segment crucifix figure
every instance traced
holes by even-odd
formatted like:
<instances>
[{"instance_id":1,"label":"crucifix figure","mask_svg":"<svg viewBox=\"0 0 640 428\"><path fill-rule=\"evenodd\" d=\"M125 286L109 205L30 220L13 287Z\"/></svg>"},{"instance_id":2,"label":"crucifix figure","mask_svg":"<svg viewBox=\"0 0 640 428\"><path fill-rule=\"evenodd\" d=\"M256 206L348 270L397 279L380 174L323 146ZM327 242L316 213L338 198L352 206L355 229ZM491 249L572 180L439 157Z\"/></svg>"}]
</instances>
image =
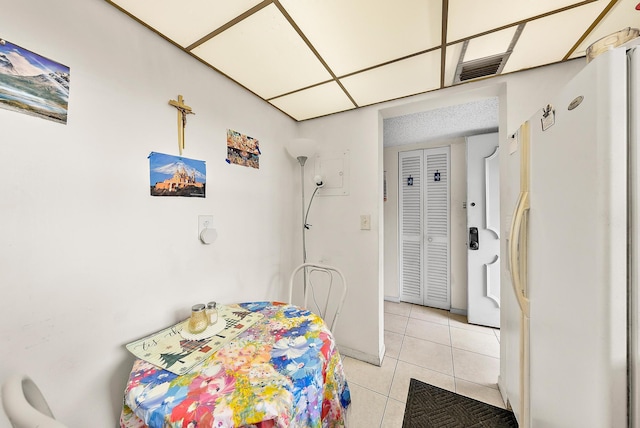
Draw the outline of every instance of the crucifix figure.
<instances>
[{"instance_id":1,"label":"crucifix figure","mask_svg":"<svg viewBox=\"0 0 640 428\"><path fill-rule=\"evenodd\" d=\"M182 156L182 151L185 147L184 140L184 130L186 126L187 114L195 114L190 107L184 104L184 100L182 95L178 95L178 100L169 100L169 104L173 106L177 109L178 113L178 136L179 152Z\"/></svg>"}]
</instances>

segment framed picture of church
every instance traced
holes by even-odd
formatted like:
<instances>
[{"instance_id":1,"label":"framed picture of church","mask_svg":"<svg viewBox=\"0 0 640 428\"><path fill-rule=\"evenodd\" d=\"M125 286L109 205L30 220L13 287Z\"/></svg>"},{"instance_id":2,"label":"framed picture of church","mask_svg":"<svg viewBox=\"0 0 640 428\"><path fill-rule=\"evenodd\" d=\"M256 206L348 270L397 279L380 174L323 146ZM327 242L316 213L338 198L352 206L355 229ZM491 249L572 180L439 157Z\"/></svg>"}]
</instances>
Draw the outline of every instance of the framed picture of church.
<instances>
[{"instance_id":1,"label":"framed picture of church","mask_svg":"<svg viewBox=\"0 0 640 428\"><path fill-rule=\"evenodd\" d=\"M150 192L151 196L168 196L199 197L204 198L206 195L206 166L205 161L190 159L183 157L153 152L149 155L150 179Z\"/></svg>"},{"instance_id":2,"label":"framed picture of church","mask_svg":"<svg viewBox=\"0 0 640 428\"><path fill-rule=\"evenodd\" d=\"M6 40L0 38L0 108L35 116L56 122L66 124L69 98L70 69L66 66L25 49Z\"/></svg>"}]
</instances>

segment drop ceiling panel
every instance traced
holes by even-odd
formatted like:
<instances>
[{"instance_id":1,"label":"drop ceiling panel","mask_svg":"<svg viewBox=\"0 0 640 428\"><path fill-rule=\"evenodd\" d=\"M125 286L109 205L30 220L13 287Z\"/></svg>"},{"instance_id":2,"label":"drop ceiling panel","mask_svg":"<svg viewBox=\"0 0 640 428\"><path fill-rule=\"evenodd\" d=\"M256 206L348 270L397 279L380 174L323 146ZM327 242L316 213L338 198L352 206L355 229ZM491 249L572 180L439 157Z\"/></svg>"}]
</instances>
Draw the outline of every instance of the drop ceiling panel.
<instances>
[{"instance_id":1,"label":"drop ceiling panel","mask_svg":"<svg viewBox=\"0 0 640 428\"><path fill-rule=\"evenodd\" d=\"M583 1L569 0L454 0L449 0L448 7L448 14L447 41L452 42L507 25L568 6L581 3ZM603 3L607 0L598 0Z\"/></svg>"},{"instance_id":2,"label":"drop ceiling panel","mask_svg":"<svg viewBox=\"0 0 640 428\"><path fill-rule=\"evenodd\" d=\"M435 89L440 87L440 70L441 54L439 49L434 51L360 73L339 80L359 106L367 105L383 101L402 97Z\"/></svg>"},{"instance_id":3,"label":"drop ceiling panel","mask_svg":"<svg viewBox=\"0 0 640 428\"><path fill-rule=\"evenodd\" d=\"M502 54L506 52L518 28L515 26L496 32L492 33L476 38L470 40L467 47L463 60L465 62L481 58Z\"/></svg>"},{"instance_id":4,"label":"drop ceiling panel","mask_svg":"<svg viewBox=\"0 0 640 428\"><path fill-rule=\"evenodd\" d=\"M230 21L247 10L260 3L262 0L190 0L186 2L171 0L112 0L112 2L125 10L157 31L181 46L186 47Z\"/></svg>"},{"instance_id":5,"label":"drop ceiling panel","mask_svg":"<svg viewBox=\"0 0 640 428\"><path fill-rule=\"evenodd\" d=\"M297 120L303 120L315 117L321 116L356 108L336 82L330 82L325 84L270 100L269 102L290 116Z\"/></svg>"},{"instance_id":6,"label":"drop ceiling panel","mask_svg":"<svg viewBox=\"0 0 640 428\"><path fill-rule=\"evenodd\" d=\"M571 57L584 56L587 48L592 44L602 38L628 27L635 28L640 28L640 12L634 8L639 4L637 0L621 0L611 9L605 17L594 29L589 35L578 47Z\"/></svg>"},{"instance_id":7,"label":"drop ceiling panel","mask_svg":"<svg viewBox=\"0 0 640 428\"><path fill-rule=\"evenodd\" d=\"M281 0L281 3L298 25L302 31L336 75L340 76L384 63L388 61L426 50L441 45L442 0L349 0Z\"/></svg>"},{"instance_id":8,"label":"drop ceiling panel","mask_svg":"<svg viewBox=\"0 0 640 428\"><path fill-rule=\"evenodd\" d=\"M257 94L264 98L269 98L332 79L330 74L276 7L272 4L192 50L194 54Z\"/></svg>"},{"instance_id":9,"label":"drop ceiling panel","mask_svg":"<svg viewBox=\"0 0 640 428\"><path fill-rule=\"evenodd\" d=\"M448 46L446 49L445 74L444 77L444 87L453 85L455 74L464 43L461 42L454 45Z\"/></svg>"},{"instance_id":10,"label":"drop ceiling panel","mask_svg":"<svg viewBox=\"0 0 640 428\"><path fill-rule=\"evenodd\" d=\"M640 27L640 11L635 10L639 0L280 0L185 0L105 0L171 41L297 120L302 120L425 92L454 84L454 76L464 41L469 41L463 61L467 62L507 52L519 24L523 22L524 28L502 72L511 72L561 61L567 57L583 56L586 48L595 41L627 27ZM442 16L445 6L447 13L447 38L442 40ZM597 26L594 21L608 6L612 9ZM447 43L442 76L440 47ZM585 32L593 25L591 35ZM202 44L190 50L197 42Z\"/></svg>"},{"instance_id":11,"label":"drop ceiling panel","mask_svg":"<svg viewBox=\"0 0 640 428\"><path fill-rule=\"evenodd\" d=\"M560 62L607 4L602 2L595 2L584 6L540 19L527 23L512 53L503 70L506 73L540 65Z\"/></svg>"}]
</instances>

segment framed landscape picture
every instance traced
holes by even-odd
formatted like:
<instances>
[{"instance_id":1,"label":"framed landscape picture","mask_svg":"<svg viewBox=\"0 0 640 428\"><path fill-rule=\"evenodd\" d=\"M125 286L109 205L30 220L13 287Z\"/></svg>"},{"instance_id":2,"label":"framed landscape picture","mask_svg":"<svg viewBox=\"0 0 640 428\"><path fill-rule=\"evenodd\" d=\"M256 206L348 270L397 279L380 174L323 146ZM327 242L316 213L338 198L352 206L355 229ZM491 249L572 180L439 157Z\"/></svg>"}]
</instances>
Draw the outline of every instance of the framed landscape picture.
<instances>
[{"instance_id":1,"label":"framed landscape picture","mask_svg":"<svg viewBox=\"0 0 640 428\"><path fill-rule=\"evenodd\" d=\"M30 51L1 38L0 41L0 108L23 113L66 124L69 97L70 69L66 66Z\"/></svg>"}]
</instances>

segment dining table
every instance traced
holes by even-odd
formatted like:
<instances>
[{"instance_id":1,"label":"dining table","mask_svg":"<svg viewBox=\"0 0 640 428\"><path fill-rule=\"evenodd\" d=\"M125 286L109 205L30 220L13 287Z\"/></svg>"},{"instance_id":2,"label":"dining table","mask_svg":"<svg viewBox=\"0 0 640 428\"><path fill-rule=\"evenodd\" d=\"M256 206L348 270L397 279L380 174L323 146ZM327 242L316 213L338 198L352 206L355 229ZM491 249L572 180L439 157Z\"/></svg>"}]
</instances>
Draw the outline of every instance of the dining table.
<instances>
[{"instance_id":1,"label":"dining table","mask_svg":"<svg viewBox=\"0 0 640 428\"><path fill-rule=\"evenodd\" d=\"M120 422L120 428L249 428L296 427L323 428L344 427L351 401L350 392L343 368L342 360L333 335L321 317L306 309L286 303L268 301L242 303L222 306L221 318L227 317L227 330L212 337L198 340L174 339L179 345L167 345L173 353L164 352L160 360L153 360L150 352L137 354L124 393ZM138 348L140 344L157 343L157 334L134 343ZM161 332L165 336L177 335L179 324ZM235 327L236 333L226 334ZM132 351L135 345L127 348Z\"/></svg>"}]
</instances>

